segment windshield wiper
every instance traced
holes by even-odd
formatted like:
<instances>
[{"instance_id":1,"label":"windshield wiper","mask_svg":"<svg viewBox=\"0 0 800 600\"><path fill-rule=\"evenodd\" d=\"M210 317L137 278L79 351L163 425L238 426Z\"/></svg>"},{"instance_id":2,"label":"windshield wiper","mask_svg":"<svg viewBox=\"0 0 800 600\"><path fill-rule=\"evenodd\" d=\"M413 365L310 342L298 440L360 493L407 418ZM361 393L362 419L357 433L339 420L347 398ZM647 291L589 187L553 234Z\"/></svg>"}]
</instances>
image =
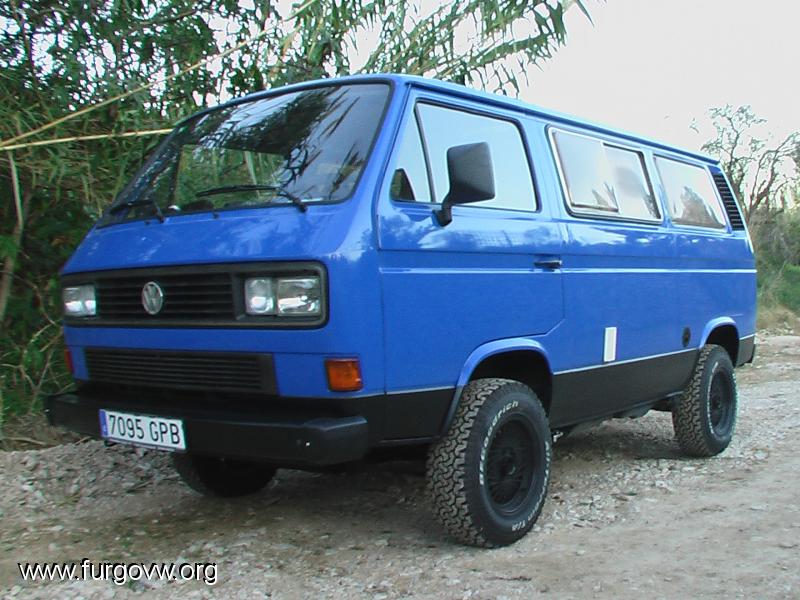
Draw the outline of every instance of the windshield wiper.
<instances>
[{"instance_id":1,"label":"windshield wiper","mask_svg":"<svg viewBox=\"0 0 800 600\"><path fill-rule=\"evenodd\" d=\"M263 190L275 192L275 195L286 198L292 202L302 212L306 212L307 208L301 198L290 192L278 185L260 184L243 184L239 185L222 186L199 191L194 196L198 198L220 194L253 191L261 191Z\"/></svg>"},{"instance_id":2,"label":"windshield wiper","mask_svg":"<svg viewBox=\"0 0 800 600\"><path fill-rule=\"evenodd\" d=\"M121 212L122 210L139 206L152 206L155 214L160 222L163 223L165 218L158 204L152 199L139 199L135 200L130 200L114 206L109 209L109 214L115 214Z\"/></svg>"}]
</instances>

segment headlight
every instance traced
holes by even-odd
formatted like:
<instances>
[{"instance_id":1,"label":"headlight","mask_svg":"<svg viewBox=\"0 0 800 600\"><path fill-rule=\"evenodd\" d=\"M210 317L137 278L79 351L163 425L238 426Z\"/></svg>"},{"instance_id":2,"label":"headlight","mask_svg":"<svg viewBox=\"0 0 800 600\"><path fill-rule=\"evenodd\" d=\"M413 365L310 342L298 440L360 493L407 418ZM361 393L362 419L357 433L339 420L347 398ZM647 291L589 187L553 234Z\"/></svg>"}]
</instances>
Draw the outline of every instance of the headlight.
<instances>
[{"instance_id":1,"label":"headlight","mask_svg":"<svg viewBox=\"0 0 800 600\"><path fill-rule=\"evenodd\" d=\"M96 316L96 300L95 289L93 285L80 285L82 286L68 287L64 288L62 292L62 297L65 316L78 317Z\"/></svg>"},{"instance_id":2,"label":"headlight","mask_svg":"<svg viewBox=\"0 0 800 600\"><path fill-rule=\"evenodd\" d=\"M321 314L322 308L322 293L320 279L312 276L308 277L276 278L264 277L246 279L244 283L245 308L248 315L304 316L317 316Z\"/></svg>"},{"instance_id":3,"label":"headlight","mask_svg":"<svg viewBox=\"0 0 800 600\"><path fill-rule=\"evenodd\" d=\"M273 288L273 280L270 278L253 278L245 280L245 299L246 313L254 315L270 315L275 314L275 298Z\"/></svg>"},{"instance_id":4,"label":"headlight","mask_svg":"<svg viewBox=\"0 0 800 600\"><path fill-rule=\"evenodd\" d=\"M277 279L277 301L278 313L282 315L319 315L321 311L321 296L320 281L318 277L307 277L303 278Z\"/></svg>"}]
</instances>

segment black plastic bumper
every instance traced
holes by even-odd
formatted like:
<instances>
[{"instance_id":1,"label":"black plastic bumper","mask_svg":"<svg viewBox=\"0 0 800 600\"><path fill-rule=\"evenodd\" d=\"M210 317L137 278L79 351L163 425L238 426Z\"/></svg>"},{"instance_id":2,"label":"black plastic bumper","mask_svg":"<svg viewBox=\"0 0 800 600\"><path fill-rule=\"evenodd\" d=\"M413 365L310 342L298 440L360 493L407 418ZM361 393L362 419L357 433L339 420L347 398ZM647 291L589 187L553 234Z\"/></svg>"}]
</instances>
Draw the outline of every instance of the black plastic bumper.
<instances>
[{"instance_id":1,"label":"black plastic bumper","mask_svg":"<svg viewBox=\"0 0 800 600\"><path fill-rule=\"evenodd\" d=\"M299 467L333 465L360 459L367 453L369 435L367 420L361 416L311 418L267 417L250 414L221 414L217 412L160 410L149 407L145 410L140 406L70 393L48 397L45 401L45 410L50 424L95 437L100 437L99 409L107 409L146 415L183 419L187 451L198 454L268 461L278 465Z\"/></svg>"}]
</instances>

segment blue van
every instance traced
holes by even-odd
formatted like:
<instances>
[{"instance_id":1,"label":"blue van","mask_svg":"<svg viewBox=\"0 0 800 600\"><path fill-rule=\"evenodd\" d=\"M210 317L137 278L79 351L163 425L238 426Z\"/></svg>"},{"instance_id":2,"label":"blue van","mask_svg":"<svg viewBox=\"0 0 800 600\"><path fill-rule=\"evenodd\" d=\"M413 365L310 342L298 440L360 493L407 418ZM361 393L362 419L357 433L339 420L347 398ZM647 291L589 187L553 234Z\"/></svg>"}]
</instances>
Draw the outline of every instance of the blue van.
<instances>
[{"instance_id":1,"label":"blue van","mask_svg":"<svg viewBox=\"0 0 800 600\"><path fill-rule=\"evenodd\" d=\"M734 367L752 361L755 347L755 271L752 244L736 201L717 160L505 98L438 81L398 75L374 75L311 82L253 94L195 114L178 124L92 229L63 269L64 333L76 389L48 399L46 409L51 423L104 439L172 451L176 469L191 488L209 495L234 496L256 492L268 483L278 468L322 469L375 457L426 456L432 506L449 534L464 543L487 547L509 544L526 534L538 517L546 495L554 440L573 429L610 418L638 417L653 409L671 412L678 444L690 456L713 456L727 448L735 428L737 401Z\"/></svg>"}]
</instances>

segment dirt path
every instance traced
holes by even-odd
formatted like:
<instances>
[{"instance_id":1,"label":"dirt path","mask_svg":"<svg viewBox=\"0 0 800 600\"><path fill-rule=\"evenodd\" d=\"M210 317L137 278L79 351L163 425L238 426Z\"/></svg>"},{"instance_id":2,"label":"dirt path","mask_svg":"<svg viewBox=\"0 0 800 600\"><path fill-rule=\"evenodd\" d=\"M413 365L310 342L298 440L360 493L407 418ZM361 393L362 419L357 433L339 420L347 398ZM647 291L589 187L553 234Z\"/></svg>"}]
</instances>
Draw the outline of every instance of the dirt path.
<instances>
[{"instance_id":1,"label":"dirt path","mask_svg":"<svg viewBox=\"0 0 800 600\"><path fill-rule=\"evenodd\" d=\"M590 431L565 438L555 446L554 476L545 510L533 532L513 547L489 551L461 547L448 541L427 510L421 464L396 463L349 475L319 475L284 471L263 494L234 501L209 500L192 494L177 480L163 455L93 442L66 445L40 451L0 453L0 598L83 598L138 597L171 598L518 598L800 598L800 337L776 336L762 340L757 365L740 370L740 418L734 443L723 455L711 460L687 460L678 454L668 414L653 413L637 421L612 421ZM79 561L85 557L97 561L195 561L219 563L219 583L142 581L119 587L109 582L23 583L16 564L20 561Z\"/></svg>"}]
</instances>

